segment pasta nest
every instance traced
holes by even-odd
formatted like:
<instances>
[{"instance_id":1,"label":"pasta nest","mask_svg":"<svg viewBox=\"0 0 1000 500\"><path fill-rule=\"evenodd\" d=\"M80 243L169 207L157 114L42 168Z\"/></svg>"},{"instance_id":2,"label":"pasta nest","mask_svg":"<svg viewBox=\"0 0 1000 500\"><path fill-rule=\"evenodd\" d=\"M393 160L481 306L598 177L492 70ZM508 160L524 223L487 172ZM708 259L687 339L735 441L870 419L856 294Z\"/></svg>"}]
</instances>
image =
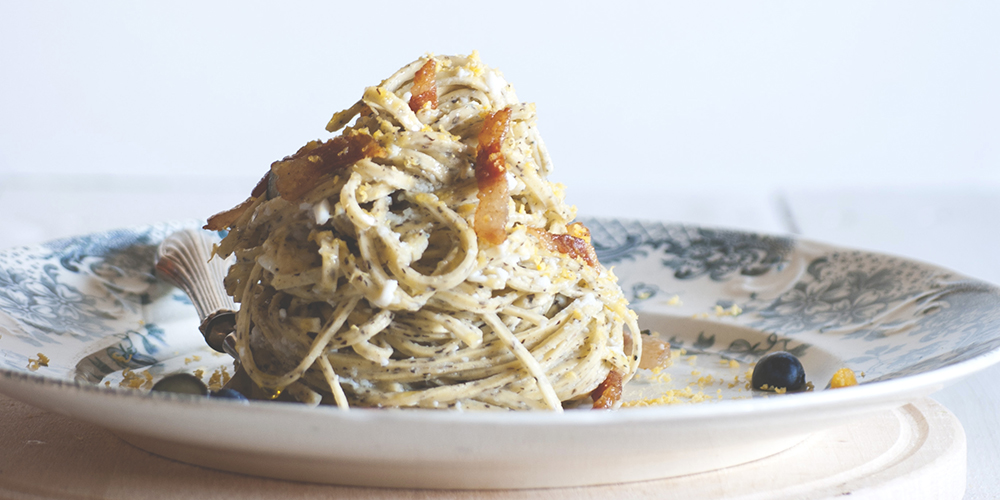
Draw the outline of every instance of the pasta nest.
<instances>
[{"instance_id":1,"label":"pasta nest","mask_svg":"<svg viewBox=\"0 0 1000 500\"><path fill-rule=\"evenodd\" d=\"M547 181L553 165L537 130L535 105L520 102L499 71L484 66L476 53L466 56L426 56L408 64L377 86L367 88L359 102L332 117L328 131L344 130L329 142L312 141L294 155L275 163L252 197L225 224L230 230L215 252L224 257L236 255L224 284L239 305L235 347L251 380L273 394L290 390L299 400L343 406L446 408L560 409L583 402L613 371L626 382L636 370L641 343L635 319L613 273L596 262L586 228L572 221L576 210L564 202L563 186ZM476 182L477 155L485 120L502 108L510 115L499 149L503 156L504 240L496 245L477 236L475 225L481 185ZM438 102L414 106L414 85L431 68ZM560 243L577 243L575 252Z\"/></svg>"}]
</instances>

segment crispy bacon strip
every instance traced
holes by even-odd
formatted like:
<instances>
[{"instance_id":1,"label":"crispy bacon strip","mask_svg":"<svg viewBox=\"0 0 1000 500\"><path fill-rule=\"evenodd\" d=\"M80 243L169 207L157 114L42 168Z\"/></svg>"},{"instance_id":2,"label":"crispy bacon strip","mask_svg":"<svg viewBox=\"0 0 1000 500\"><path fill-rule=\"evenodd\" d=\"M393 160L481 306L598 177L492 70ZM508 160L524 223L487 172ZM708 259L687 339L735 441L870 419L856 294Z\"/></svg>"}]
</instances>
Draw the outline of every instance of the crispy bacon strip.
<instances>
[{"instance_id":1,"label":"crispy bacon strip","mask_svg":"<svg viewBox=\"0 0 1000 500\"><path fill-rule=\"evenodd\" d=\"M430 58L415 74L411 91L409 106L412 111L416 112L422 108L426 103L430 103L431 109L436 109L438 105L438 96L436 84L436 61Z\"/></svg>"},{"instance_id":2,"label":"crispy bacon strip","mask_svg":"<svg viewBox=\"0 0 1000 500\"><path fill-rule=\"evenodd\" d=\"M622 375L615 371L610 371L606 379L591 393L591 398L594 400L593 409L609 409L613 408L614 404L621 399L623 386Z\"/></svg>"},{"instance_id":3,"label":"crispy bacon strip","mask_svg":"<svg viewBox=\"0 0 1000 500\"><path fill-rule=\"evenodd\" d=\"M387 153L370 135L359 133L350 133L324 141L312 141L304 146L295 154L271 165L271 174L276 176L275 187L280 197L292 202L300 200L305 194L313 188L321 177L335 173L363 158L384 157Z\"/></svg>"},{"instance_id":4,"label":"crispy bacon strip","mask_svg":"<svg viewBox=\"0 0 1000 500\"><path fill-rule=\"evenodd\" d=\"M210 230L222 230L232 227L257 198L266 192L271 176L275 176L275 185L278 195L289 201L297 201L316 185L317 181L325 175L334 173L364 158L384 157L386 152L370 135L358 133L351 133L325 141L310 141L293 155L272 164L271 169L258 183L253 190L250 198L231 209L214 215L209 218L204 228Z\"/></svg>"},{"instance_id":5,"label":"crispy bacon strip","mask_svg":"<svg viewBox=\"0 0 1000 500\"><path fill-rule=\"evenodd\" d=\"M254 202L254 200L266 191L270 173L268 171L257 184L253 190L249 198L235 207L225 211L216 214L208 218L207 223L203 228L216 231L226 229L232 226Z\"/></svg>"},{"instance_id":6,"label":"crispy bacon strip","mask_svg":"<svg viewBox=\"0 0 1000 500\"><path fill-rule=\"evenodd\" d=\"M596 267L598 263L596 253L593 247L589 242L589 237L578 237L570 234L554 234L538 228L529 228L529 231L533 233L548 250L565 254L573 258L577 258L582 260L592 267ZM577 226L589 236L589 231L579 223L574 223L569 229L578 234L582 234L578 228L573 228L572 226Z\"/></svg>"},{"instance_id":7,"label":"crispy bacon strip","mask_svg":"<svg viewBox=\"0 0 1000 500\"><path fill-rule=\"evenodd\" d=\"M479 203L476 209L474 228L478 237L494 244L501 244L506 238L506 225L508 217L508 206L510 198L506 176L506 163L501 147L509 128L511 109L507 107L487 116L478 137L478 145L475 169L478 188Z\"/></svg>"}]
</instances>

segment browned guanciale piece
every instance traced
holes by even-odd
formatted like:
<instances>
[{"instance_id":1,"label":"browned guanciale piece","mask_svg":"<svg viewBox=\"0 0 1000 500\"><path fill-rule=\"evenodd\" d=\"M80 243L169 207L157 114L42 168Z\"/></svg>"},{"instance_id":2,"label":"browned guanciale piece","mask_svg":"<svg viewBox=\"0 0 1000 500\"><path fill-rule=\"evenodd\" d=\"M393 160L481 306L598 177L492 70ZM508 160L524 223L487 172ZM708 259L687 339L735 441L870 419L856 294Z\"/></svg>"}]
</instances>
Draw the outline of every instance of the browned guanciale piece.
<instances>
[{"instance_id":1,"label":"browned guanciale piece","mask_svg":"<svg viewBox=\"0 0 1000 500\"><path fill-rule=\"evenodd\" d=\"M316 182L325 175L335 173L364 158L385 157L385 150L369 135L361 133L350 133L325 141L311 141L293 155L272 164L271 169L254 188L251 197L233 208L210 217L203 228L211 230L220 230L230 228L258 198L268 190L269 176L275 176L275 187L278 195L289 201L298 201L306 193L315 187Z\"/></svg>"},{"instance_id":2,"label":"browned guanciale piece","mask_svg":"<svg viewBox=\"0 0 1000 500\"><path fill-rule=\"evenodd\" d=\"M478 237L493 244L501 244L506 238L506 226L508 215L508 206L510 198L506 176L506 165L505 158L501 150L502 144L508 132L511 114L511 109L507 107L487 116L478 137L478 145L475 171L477 180L479 205L476 207L474 228Z\"/></svg>"},{"instance_id":3,"label":"browned guanciale piece","mask_svg":"<svg viewBox=\"0 0 1000 500\"><path fill-rule=\"evenodd\" d=\"M591 393L591 398L594 400L593 409L610 409L614 407L614 404L620 400L622 395L623 382L621 374L615 371L610 371L606 379Z\"/></svg>"},{"instance_id":4,"label":"browned guanciale piece","mask_svg":"<svg viewBox=\"0 0 1000 500\"><path fill-rule=\"evenodd\" d=\"M575 259L581 259L592 267L597 267L597 254L590 242L590 230L577 221L567 227L569 234L553 234L545 230L534 227L527 229L550 251L565 254Z\"/></svg>"},{"instance_id":5,"label":"browned guanciale piece","mask_svg":"<svg viewBox=\"0 0 1000 500\"><path fill-rule=\"evenodd\" d=\"M438 97L436 83L436 61L430 58L415 74L409 102L410 109L415 112L421 109L426 103L430 103L430 109L436 109L438 104Z\"/></svg>"},{"instance_id":6,"label":"browned guanciale piece","mask_svg":"<svg viewBox=\"0 0 1000 500\"><path fill-rule=\"evenodd\" d=\"M289 201L297 201L316 186L316 182L325 175L336 173L348 166L365 158L384 157L386 152L371 135L355 132L333 138L325 142L312 140L293 155L273 164L270 172L277 177L275 185L278 195Z\"/></svg>"},{"instance_id":7,"label":"browned guanciale piece","mask_svg":"<svg viewBox=\"0 0 1000 500\"><path fill-rule=\"evenodd\" d=\"M536 228L529 228L529 231L536 235L540 241L548 250L565 254L573 258L577 258L582 260L592 267L596 267L598 263L596 253L593 247L589 242L587 237L579 237L568 234L555 234ZM570 231L574 230L573 226L579 226L589 237L589 231L579 223L571 224Z\"/></svg>"},{"instance_id":8,"label":"browned guanciale piece","mask_svg":"<svg viewBox=\"0 0 1000 500\"><path fill-rule=\"evenodd\" d=\"M203 228L210 230L222 230L231 227L253 203L255 199L266 191L270 173L268 171L262 178L254 188L249 198L235 207L225 211L216 214L208 218L207 223Z\"/></svg>"}]
</instances>

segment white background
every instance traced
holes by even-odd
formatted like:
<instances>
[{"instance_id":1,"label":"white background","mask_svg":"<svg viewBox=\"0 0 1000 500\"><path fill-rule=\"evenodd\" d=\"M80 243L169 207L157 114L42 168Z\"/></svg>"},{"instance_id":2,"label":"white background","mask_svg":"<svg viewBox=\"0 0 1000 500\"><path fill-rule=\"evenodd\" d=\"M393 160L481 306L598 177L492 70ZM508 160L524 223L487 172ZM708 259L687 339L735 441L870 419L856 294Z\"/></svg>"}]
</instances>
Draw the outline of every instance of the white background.
<instances>
[{"instance_id":1,"label":"white background","mask_svg":"<svg viewBox=\"0 0 1000 500\"><path fill-rule=\"evenodd\" d=\"M369 87L423 53L466 53L477 48L486 64L500 68L523 100L538 103L540 128L556 163L556 179L585 194L609 188L767 190L779 187L863 185L878 186L1000 185L1000 3L987 1L687 2L410 2L0 2L0 173L50 172L99 174L259 176L273 161L291 153L308 140L326 136L323 127L332 113L350 105Z\"/></svg>"},{"instance_id":2,"label":"white background","mask_svg":"<svg viewBox=\"0 0 1000 500\"><path fill-rule=\"evenodd\" d=\"M501 68L524 101L537 102L540 128L556 164L554 179L568 185L569 200L587 214L681 221L771 232L791 232L845 246L869 248L931 262L1000 284L1000 2L983 0L790 2L780 1L593 3L356 2L343 4L312 2L0 2L0 248L113 228L179 218L201 218L240 202L271 162L293 152L308 140L327 136L323 129L331 114L354 103L364 90L424 53L467 53L477 48L486 64ZM959 417L968 435L968 499L1000 498L999 365L933 395Z\"/></svg>"}]
</instances>

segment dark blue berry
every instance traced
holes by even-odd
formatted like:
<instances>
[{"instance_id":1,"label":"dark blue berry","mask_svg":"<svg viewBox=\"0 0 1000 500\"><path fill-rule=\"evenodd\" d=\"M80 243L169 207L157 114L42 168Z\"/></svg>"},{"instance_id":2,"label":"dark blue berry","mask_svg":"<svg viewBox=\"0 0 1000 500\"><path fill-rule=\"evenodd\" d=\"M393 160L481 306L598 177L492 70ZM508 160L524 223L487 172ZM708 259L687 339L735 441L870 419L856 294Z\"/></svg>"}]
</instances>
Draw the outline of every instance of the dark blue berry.
<instances>
[{"instance_id":1,"label":"dark blue berry","mask_svg":"<svg viewBox=\"0 0 1000 500\"><path fill-rule=\"evenodd\" d=\"M752 385L754 389L772 391L783 388L788 391L797 391L805 388L805 371L800 361L792 354L782 351L777 351L765 355L757 362L752 375Z\"/></svg>"},{"instance_id":2,"label":"dark blue berry","mask_svg":"<svg viewBox=\"0 0 1000 500\"><path fill-rule=\"evenodd\" d=\"M210 398L231 399L242 401L248 401L248 398L241 393L235 390L227 388L224 388L219 390L210 392Z\"/></svg>"},{"instance_id":3,"label":"dark blue berry","mask_svg":"<svg viewBox=\"0 0 1000 500\"><path fill-rule=\"evenodd\" d=\"M208 394L207 386L197 377L193 375L185 373L179 373L166 376L155 384L152 388L152 391L199 395L204 396Z\"/></svg>"}]
</instances>

